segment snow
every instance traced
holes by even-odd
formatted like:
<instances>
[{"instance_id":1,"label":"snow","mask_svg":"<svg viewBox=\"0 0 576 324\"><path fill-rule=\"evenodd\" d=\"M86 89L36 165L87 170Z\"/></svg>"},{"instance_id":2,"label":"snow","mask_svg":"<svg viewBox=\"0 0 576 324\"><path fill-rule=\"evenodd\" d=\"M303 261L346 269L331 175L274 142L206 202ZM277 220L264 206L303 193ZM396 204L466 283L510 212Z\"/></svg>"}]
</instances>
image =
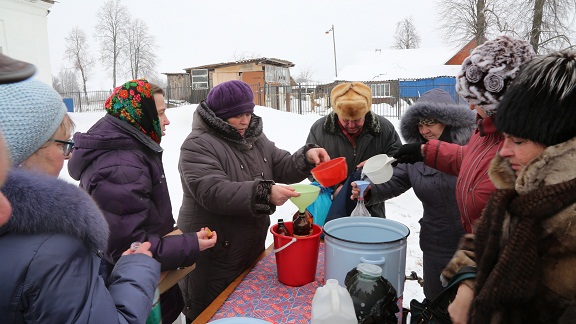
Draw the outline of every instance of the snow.
<instances>
[{"instance_id":1,"label":"snow","mask_svg":"<svg viewBox=\"0 0 576 324\"><path fill-rule=\"evenodd\" d=\"M174 217L177 218L182 199L182 190L178 170L178 162L181 145L191 130L193 112L195 111L196 105L187 105L168 109L166 113L171 123L166 128L166 134L162 141L161 145L164 149L163 162L170 193ZM255 114L263 118L264 124L264 132L269 139L275 142L277 147L293 152L304 145L311 125L321 116L317 114L298 115L293 113L283 112L266 107L256 106ZM411 189L400 196L386 201L387 218L403 223L410 228L410 233L408 237L406 271L407 276L413 270L421 277L422 273L422 254L418 243L420 228L418 221L422 214L422 205ZM85 132L99 119L104 115L103 112L69 113L76 125L76 131ZM415 281L406 281L404 292L404 307L408 306L411 299L415 298L421 301L424 297L423 290ZM290 219L297 210L295 205L289 201L282 206L278 206L277 210L271 217L271 224L276 224L278 219ZM60 174L60 178L74 183L78 183L69 177L66 164ZM266 246L270 245L273 241L269 231ZM398 128L399 123L398 119L388 118Z\"/></svg>"}]
</instances>

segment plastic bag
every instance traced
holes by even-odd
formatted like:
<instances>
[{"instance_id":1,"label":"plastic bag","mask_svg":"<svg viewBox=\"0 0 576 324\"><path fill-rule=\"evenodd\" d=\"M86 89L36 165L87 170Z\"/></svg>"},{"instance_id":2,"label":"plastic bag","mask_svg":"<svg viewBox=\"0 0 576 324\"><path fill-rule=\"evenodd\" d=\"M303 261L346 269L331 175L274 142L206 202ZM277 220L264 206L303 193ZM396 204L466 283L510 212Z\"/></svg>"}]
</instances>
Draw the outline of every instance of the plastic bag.
<instances>
[{"instance_id":1,"label":"plastic bag","mask_svg":"<svg viewBox=\"0 0 576 324\"><path fill-rule=\"evenodd\" d=\"M329 210L332 204L332 188L326 188L322 186L317 182L312 182L311 185L317 186L321 188L320 192L316 200L312 204L307 207L308 211L313 215L314 223L322 227L324 224Z\"/></svg>"}]
</instances>

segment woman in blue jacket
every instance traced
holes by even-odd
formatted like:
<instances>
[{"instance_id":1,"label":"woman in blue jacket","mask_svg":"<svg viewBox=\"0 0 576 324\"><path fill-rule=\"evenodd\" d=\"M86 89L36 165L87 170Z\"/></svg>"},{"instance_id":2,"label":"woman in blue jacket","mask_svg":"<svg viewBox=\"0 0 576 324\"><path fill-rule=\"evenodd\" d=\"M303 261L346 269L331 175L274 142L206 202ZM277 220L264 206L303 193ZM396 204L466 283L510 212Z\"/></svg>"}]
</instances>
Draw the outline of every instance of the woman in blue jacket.
<instances>
[{"instance_id":1,"label":"woman in blue jacket","mask_svg":"<svg viewBox=\"0 0 576 324\"><path fill-rule=\"evenodd\" d=\"M400 195L411 188L422 202L424 213L419 222L421 226L420 237L420 246L423 252L424 292L427 299L433 300L443 289L440 279L440 274L455 252L460 238L464 233L456 200L455 191L456 177L443 173L418 162L414 164L399 164L395 167L391 180L383 184L372 185L368 205L375 204ZM406 142L424 142L431 139L438 139L448 142L466 145L475 127L475 114L465 106L458 106L448 93L440 89L432 89L424 94L406 111L401 120L400 125L401 135ZM355 198L359 189L353 189L353 197Z\"/></svg>"},{"instance_id":2,"label":"woman in blue jacket","mask_svg":"<svg viewBox=\"0 0 576 324\"><path fill-rule=\"evenodd\" d=\"M8 174L0 197L5 196L10 204L1 203L2 214L11 207L12 213L6 224L0 224L0 292L0 323L144 323L150 312L161 265L152 258L149 250L150 244L146 242L135 252L125 251L110 276L110 280L106 284L99 274L100 257L108 244L108 226L100 210L89 196L75 186L57 179L57 175L69 153L72 145L69 141L72 125L60 96L48 86L38 81L29 80L10 84L0 84L0 125L4 133L9 153L0 144L0 156L10 155L12 164L18 167Z\"/></svg>"}]
</instances>

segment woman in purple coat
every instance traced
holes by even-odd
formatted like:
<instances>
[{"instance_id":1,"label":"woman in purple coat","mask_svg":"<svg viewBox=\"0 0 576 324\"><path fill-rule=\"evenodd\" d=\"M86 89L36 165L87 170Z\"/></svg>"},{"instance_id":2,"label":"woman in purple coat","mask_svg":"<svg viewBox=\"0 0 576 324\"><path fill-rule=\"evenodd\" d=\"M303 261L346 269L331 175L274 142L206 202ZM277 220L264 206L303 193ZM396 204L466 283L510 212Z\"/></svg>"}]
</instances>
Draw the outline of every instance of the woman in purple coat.
<instances>
[{"instance_id":1,"label":"woman in purple coat","mask_svg":"<svg viewBox=\"0 0 576 324\"><path fill-rule=\"evenodd\" d=\"M90 128L87 133L75 133L74 138L74 153L68 164L69 173L96 201L102 210L110 227L109 247L105 255L109 272L120 256L133 242L149 241L154 258L160 262L164 271L192 265L197 260L200 251L213 246L216 241L216 234L209 240L204 230L180 235L164 236L174 230L174 222L169 194L162 162L162 150L160 143L166 126L170 123L165 113L166 108L162 90L142 79L129 81L117 88L105 103L106 115ZM179 315L184 306L179 287L176 285L160 296L163 323L172 323Z\"/></svg>"}]
</instances>

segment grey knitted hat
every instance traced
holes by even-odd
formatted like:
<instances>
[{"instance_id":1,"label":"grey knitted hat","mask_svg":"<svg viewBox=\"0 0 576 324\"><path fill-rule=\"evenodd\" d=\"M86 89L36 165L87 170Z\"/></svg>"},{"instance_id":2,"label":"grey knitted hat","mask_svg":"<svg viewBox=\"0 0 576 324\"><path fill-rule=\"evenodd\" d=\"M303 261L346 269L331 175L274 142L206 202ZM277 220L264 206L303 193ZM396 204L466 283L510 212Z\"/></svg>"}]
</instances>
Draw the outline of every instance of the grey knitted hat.
<instances>
[{"instance_id":1,"label":"grey knitted hat","mask_svg":"<svg viewBox=\"0 0 576 324\"><path fill-rule=\"evenodd\" d=\"M21 163L48 141L60 125L67 111L61 96L51 87L39 81L29 79L21 82L6 84L0 84L0 126L11 154L13 164L17 165Z\"/></svg>"},{"instance_id":2,"label":"grey knitted hat","mask_svg":"<svg viewBox=\"0 0 576 324\"><path fill-rule=\"evenodd\" d=\"M500 100L506 89L518 73L521 65L531 60L536 55L530 43L526 41L512 38L508 36L499 36L493 40L487 41L473 50L468 58L464 60L461 71L457 74L456 91L470 104L478 105L488 112L496 109Z\"/></svg>"}]
</instances>

